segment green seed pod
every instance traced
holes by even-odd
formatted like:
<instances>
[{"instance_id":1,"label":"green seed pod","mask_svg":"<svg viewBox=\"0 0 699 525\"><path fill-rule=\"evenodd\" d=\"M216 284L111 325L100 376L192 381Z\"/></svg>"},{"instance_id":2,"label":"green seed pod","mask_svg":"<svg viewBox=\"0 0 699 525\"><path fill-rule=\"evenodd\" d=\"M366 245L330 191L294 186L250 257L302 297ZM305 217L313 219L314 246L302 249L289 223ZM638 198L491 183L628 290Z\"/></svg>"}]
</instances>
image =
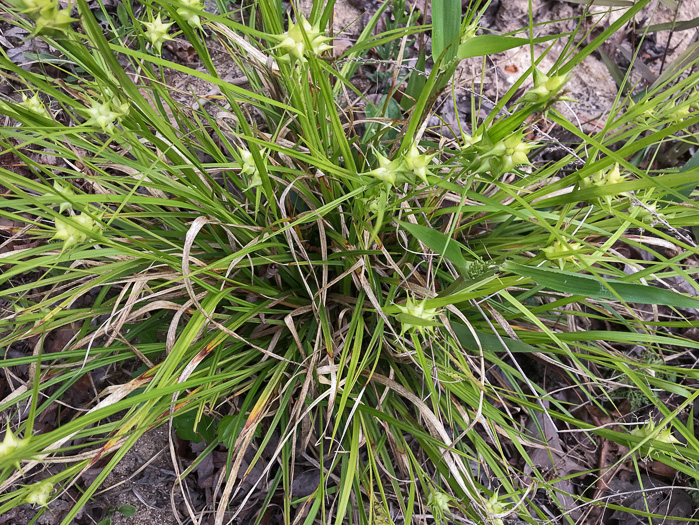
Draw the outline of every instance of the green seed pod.
<instances>
[{"instance_id":1,"label":"green seed pod","mask_svg":"<svg viewBox=\"0 0 699 525\"><path fill-rule=\"evenodd\" d=\"M169 23L163 23L161 19L161 15L159 14L156 19L151 22L142 22L146 28L145 34L148 39L159 55L162 51L162 46L164 42L174 39L168 35L168 30L173 24L173 22Z\"/></svg>"}]
</instances>

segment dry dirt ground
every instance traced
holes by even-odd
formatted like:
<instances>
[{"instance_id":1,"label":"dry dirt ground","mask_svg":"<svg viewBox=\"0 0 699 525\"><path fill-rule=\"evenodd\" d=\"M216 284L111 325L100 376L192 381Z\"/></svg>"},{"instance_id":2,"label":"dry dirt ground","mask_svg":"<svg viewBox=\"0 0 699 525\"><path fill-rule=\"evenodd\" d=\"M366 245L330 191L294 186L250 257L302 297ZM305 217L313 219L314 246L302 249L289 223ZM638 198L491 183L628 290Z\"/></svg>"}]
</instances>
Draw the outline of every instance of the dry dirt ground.
<instances>
[{"instance_id":1,"label":"dry dirt ground","mask_svg":"<svg viewBox=\"0 0 699 525\"><path fill-rule=\"evenodd\" d=\"M111 512L111 522L115 525L171 525L191 522L186 509L185 497L196 513L201 524L209 524L211 515L200 511L206 508L211 509L211 489L217 465L205 465L195 474L187 487L173 487L176 477L170 447L184 466L202 449L167 435L169 431L165 426L145 435L111 474L91 505L75 521L79 524L95 524L110 514L110 510L125 505L132 505L136 510L134 517L125 517L117 512ZM496 101L530 66L530 48L519 48L483 59L468 59L460 65L454 85L454 96L445 96L440 110L441 118L454 130L457 117L468 130L471 93L477 93L484 99L484 108L488 110L488 101ZM615 104L618 87L600 56L596 54L587 58L573 73L567 88L568 95L577 102L560 107L566 116L587 132L598 130ZM633 83L650 83L698 37L694 29L679 32L661 31L647 35L640 58L643 65L632 69L631 76ZM580 4L551 0L533 0L534 20L539 23L535 36L573 31L582 8ZM367 17L378 4L372 0L344 0L337 3L334 25L338 48L347 47L360 32ZM493 32L509 32L528 25L529 0L496 0L486 14L482 25ZM699 14L699 0L683 0L675 12L666 6L667 2L653 2L636 18L639 26L670 21L675 17L679 21L691 19ZM618 64L627 66L633 42L630 30L620 32L603 49ZM170 79L173 88L201 97L212 93L211 85L174 74ZM166 45L167 58L193 64L197 59L190 54L188 43L175 41ZM71 502L66 498L58 498L37 524L56 525ZM25 506L0 519L0 525L25 525L35 512ZM615 15L600 7L586 22L594 38L596 27L606 28ZM563 45L557 43L541 63L540 68L547 72ZM238 78L232 65L230 71L222 76L228 80ZM0 35L0 44L14 48L6 35ZM681 498L673 504L691 507L687 500ZM536 56L546 51L546 45L537 45ZM616 524L633 524L617 518ZM562 19L568 21L544 24L549 21ZM98 472L88 472L86 477L95 476ZM277 523L271 516L267 523ZM359 79L368 88L366 79Z\"/></svg>"}]
</instances>

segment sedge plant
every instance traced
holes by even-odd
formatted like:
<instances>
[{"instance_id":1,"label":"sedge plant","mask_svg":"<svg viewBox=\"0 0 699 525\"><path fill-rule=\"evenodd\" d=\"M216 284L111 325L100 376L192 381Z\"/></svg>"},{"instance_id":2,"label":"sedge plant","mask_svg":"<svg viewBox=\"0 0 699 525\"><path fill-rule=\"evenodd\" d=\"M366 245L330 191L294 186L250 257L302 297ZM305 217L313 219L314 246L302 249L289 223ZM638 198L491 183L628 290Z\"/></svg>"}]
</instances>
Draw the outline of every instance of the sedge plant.
<instances>
[{"instance_id":1,"label":"sedge plant","mask_svg":"<svg viewBox=\"0 0 699 525\"><path fill-rule=\"evenodd\" d=\"M569 74L649 2L625 8L609 27L583 45L570 34L546 43L543 54L564 49L551 72L532 66L484 119L471 121L450 140L433 136L428 125L435 101L447 89L460 60L501 49L523 45L521 37L478 34L478 22L485 8L475 1L465 16L449 2L435 3L432 72L410 71L407 103L399 119L374 118L374 133L365 141L346 100L363 97L350 80L370 49L431 33L428 26L397 27L372 36L377 17L342 57L334 56L330 25L334 3L314 3L310 12L282 11L280 2L261 0L238 12L210 14L196 1L124 3L133 31L105 33L86 0L76 0L73 11L49 0L2 3L8 21L49 44L59 57L60 80L16 64L0 49L0 70L24 94L2 99L2 151L0 216L9 224L0 254L0 364L10 386L0 403L5 438L0 444L0 514L20 505L32 505L40 515L63 493L81 487L62 523L69 524L131 447L150 430L185 417L208 442L202 457L224 448L229 456L211 507L216 525L239 514L250 498L278 502L286 523L408 523L425 513L442 522L504 523L513 515L533 524L551 514L534 495L543 490L556 513L571 520L566 481L574 474L541 468L529 456L547 440L526 430L527 422L546 419L594 444L605 440L628 448L623 461L661 460L689 479L699 451L690 419L673 417L690 409L698 394L696 370L684 365L682 352L699 346L676 330L695 326L689 314L699 301L668 283L680 280L695 286L696 162L666 167L659 161L669 143L695 144L697 75L674 70L633 100L619 96L602 130L583 132L558 110ZM657 420L647 431L622 431L591 423L581 405L612 417L622 403L619 387L640 391ZM75 387L104 369L116 380L66 416L38 426ZM556 139L536 133L545 118L580 140L558 162L541 162L536 153ZM295 465L309 457L320 472L316 490L307 498L293 497ZM167 46L174 38L188 41L201 61L197 70L167 57ZM203 97L180 92L168 82L173 74L205 82L216 94ZM239 492L246 452L264 472L250 492ZM214 45L239 66L244 83L223 80ZM553 396L546 390L540 364L575 396ZM621 350L638 344L660 358L649 364ZM603 504L586 491L577 495L577 509ZM80 477L98 462L102 469L88 485ZM598 465L585 470L585 483L604 475ZM651 262L625 255L642 249L654 256ZM56 334L69 330L71 338L56 348ZM517 100L518 89L529 79L534 86ZM179 474L184 483L196 464Z\"/></svg>"}]
</instances>

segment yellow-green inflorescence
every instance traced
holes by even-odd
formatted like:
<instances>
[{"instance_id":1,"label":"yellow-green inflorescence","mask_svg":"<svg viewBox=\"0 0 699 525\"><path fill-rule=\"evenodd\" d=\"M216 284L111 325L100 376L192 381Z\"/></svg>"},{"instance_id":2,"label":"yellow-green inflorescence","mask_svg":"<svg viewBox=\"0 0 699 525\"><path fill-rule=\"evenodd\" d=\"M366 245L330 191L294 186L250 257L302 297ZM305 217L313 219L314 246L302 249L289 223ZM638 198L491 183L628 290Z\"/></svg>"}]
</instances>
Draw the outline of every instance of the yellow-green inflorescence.
<instances>
[{"instance_id":1,"label":"yellow-green inflorescence","mask_svg":"<svg viewBox=\"0 0 699 525\"><path fill-rule=\"evenodd\" d=\"M542 249L547 259L556 261L560 268L563 269L566 262L575 262L576 258L575 252L581 249L581 243L567 243L556 240L549 246Z\"/></svg>"},{"instance_id":2,"label":"yellow-green inflorescence","mask_svg":"<svg viewBox=\"0 0 699 525\"><path fill-rule=\"evenodd\" d=\"M146 28L145 34L159 55L162 51L162 47L163 43L174 39L168 35L169 28L173 25L174 22L166 23L163 22L160 14L151 22L142 22Z\"/></svg>"},{"instance_id":3,"label":"yellow-green inflorescence","mask_svg":"<svg viewBox=\"0 0 699 525\"><path fill-rule=\"evenodd\" d=\"M427 503L434 517L439 521L444 518L445 513L449 512L450 504L453 498L446 493L436 490L429 493Z\"/></svg>"},{"instance_id":4,"label":"yellow-green inflorescence","mask_svg":"<svg viewBox=\"0 0 699 525\"><path fill-rule=\"evenodd\" d=\"M568 79L568 75L556 75L548 76L536 69L533 74L534 78L534 86L522 97L524 101L536 103L543 103L552 100L564 86Z\"/></svg>"},{"instance_id":5,"label":"yellow-green inflorescence","mask_svg":"<svg viewBox=\"0 0 699 525\"><path fill-rule=\"evenodd\" d=\"M487 133L479 132L471 136L466 134L462 135L463 143L462 150L465 158L470 161L472 169L477 173L489 173L494 176L499 176L512 171L518 166L531 164L528 158L529 151L536 146L536 143L523 141L524 131L518 131L499 141L493 142Z\"/></svg>"},{"instance_id":6,"label":"yellow-green inflorescence","mask_svg":"<svg viewBox=\"0 0 699 525\"><path fill-rule=\"evenodd\" d=\"M101 128L105 133L114 134L116 130L115 123L123 117L127 115L129 111L129 107L128 103L123 103L115 97L112 101L102 102L91 100L91 107L86 110L89 117L85 124L89 126L92 125Z\"/></svg>"},{"instance_id":7,"label":"yellow-green inflorescence","mask_svg":"<svg viewBox=\"0 0 699 525\"><path fill-rule=\"evenodd\" d=\"M503 525L504 522L501 517L493 517L501 515L507 511L507 505L500 502L496 491L490 498L485 501L485 509L491 519L490 523L494 525Z\"/></svg>"},{"instance_id":8,"label":"yellow-green inflorescence","mask_svg":"<svg viewBox=\"0 0 699 525\"><path fill-rule=\"evenodd\" d=\"M436 308L426 308L426 299L418 301L408 296L405 305L396 305L400 312L405 315L399 316L402 327L402 333L418 331L424 337L427 331L432 331L437 323L433 320L440 314Z\"/></svg>"},{"instance_id":9,"label":"yellow-green inflorescence","mask_svg":"<svg viewBox=\"0 0 699 525\"><path fill-rule=\"evenodd\" d=\"M478 29L478 23L477 21L470 24L463 29L460 36L460 44L464 44L476 36L476 33Z\"/></svg>"},{"instance_id":10,"label":"yellow-green inflorescence","mask_svg":"<svg viewBox=\"0 0 699 525\"><path fill-rule=\"evenodd\" d=\"M181 7L177 8L177 12L191 27L195 27L202 29L200 16L195 12L198 10L202 10L202 5L200 0L180 0Z\"/></svg>"},{"instance_id":11,"label":"yellow-green inflorescence","mask_svg":"<svg viewBox=\"0 0 699 525\"><path fill-rule=\"evenodd\" d=\"M51 118L43 103L40 99L38 94L36 94L30 98L23 94L22 95L22 100L19 104L22 106L36 114L46 118Z\"/></svg>"},{"instance_id":12,"label":"yellow-green inflorescence","mask_svg":"<svg viewBox=\"0 0 699 525\"><path fill-rule=\"evenodd\" d=\"M25 14L35 22L36 26L36 33L56 33L65 32L69 29L70 23L77 20L70 17L71 7L70 3L67 8L62 9L58 0L16 0L15 5L21 14Z\"/></svg>"},{"instance_id":13,"label":"yellow-green inflorescence","mask_svg":"<svg viewBox=\"0 0 699 525\"><path fill-rule=\"evenodd\" d=\"M247 189L251 189L255 187L262 186L262 179L251 152L243 147L237 149L241 159L241 173L249 176Z\"/></svg>"},{"instance_id":14,"label":"yellow-green inflorescence","mask_svg":"<svg viewBox=\"0 0 699 525\"><path fill-rule=\"evenodd\" d=\"M404 157L405 169L410 172L417 178L426 184L427 184L428 167L436 154L429 155L420 153L415 143L413 143Z\"/></svg>"},{"instance_id":15,"label":"yellow-green inflorescence","mask_svg":"<svg viewBox=\"0 0 699 525\"><path fill-rule=\"evenodd\" d=\"M637 427L630 432L632 435L640 437L644 439L658 433L653 437L656 441L668 444L680 443L680 441L672 435L672 430L669 426L659 431L656 430L656 425L652 420L648 420L642 427Z\"/></svg>"},{"instance_id":16,"label":"yellow-green inflorescence","mask_svg":"<svg viewBox=\"0 0 699 525\"><path fill-rule=\"evenodd\" d=\"M360 199L365 205L364 209L370 213L378 215L386 207L387 199L387 195L386 191L382 190L376 193Z\"/></svg>"},{"instance_id":17,"label":"yellow-green inflorescence","mask_svg":"<svg viewBox=\"0 0 699 525\"><path fill-rule=\"evenodd\" d=\"M379 166L366 174L371 176L381 181L388 188L395 186L399 180L399 177L403 175L403 163L402 158L391 160L381 154L377 154L377 158Z\"/></svg>"},{"instance_id":18,"label":"yellow-green inflorescence","mask_svg":"<svg viewBox=\"0 0 699 525\"><path fill-rule=\"evenodd\" d=\"M494 169L501 173L512 172L516 166L531 164L526 154L534 147L534 144L523 141L523 132L518 132L494 144L490 150L480 155L487 160L491 166L491 173Z\"/></svg>"},{"instance_id":19,"label":"yellow-green inflorescence","mask_svg":"<svg viewBox=\"0 0 699 525\"><path fill-rule=\"evenodd\" d=\"M634 209L638 208L638 213L636 217L645 223L652 225L674 217L674 214L667 215L659 210L658 207L657 201L647 200L647 198L644 202L640 201L635 201L633 205Z\"/></svg>"},{"instance_id":20,"label":"yellow-green inflorescence","mask_svg":"<svg viewBox=\"0 0 699 525\"><path fill-rule=\"evenodd\" d=\"M416 144L412 144L406 153L391 160L379 153L376 154L379 166L363 175L370 176L379 180L389 189L399 184L406 183L414 184L418 178L423 182L427 183L428 168L435 154L428 155L420 153Z\"/></svg>"},{"instance_id":21,"label":"yellow-green inflorescence","mask_svg":"<svg viewBox=\"0 0 699 525\"><path fill-rule=\"evenodd\" d=\"M47 505L51 498L51 493L54 488L54 484L49 480L44 480L33 485L26 487L28 490L24 499L25 504L26 503L42 506Z\"/></svg>"},{"instance_id":22,"label":"yellow-green inflorescence","mask_svg":"<svg viewBox=\"0 0 699 525\"><path fill-rule=\"evenodd\" d=\"M590 178L582 179L580 183L581 188L584 189L597 186L600 187L618 183L625 181L624 177L620 172L619 164L615 164L607 171L600 171L593 174Z\"/></svg>"},{"instance_id":23,"label":"yellow-green inflorescence","mask_svg":"<svg viewBox=\"0 0 699 525\"><path fill-rule=\"evenodd\" d=\"M596 172L591 177L580 180L580 188L585 189L597 187L605 187L621 183L625 181L625 177L620 171L620 167L618 163L615 163L609 170ZM599 202L604 203L609 207L618 196L619 195L604 195ZM625 196L625 191L620 194Z\"/></svg>"},{"instance_id":24,"label":"yellow-green inflorescence","mask_svg":"<svg viewBox=\"0 0 699 525\"><path fill-rule=\"evenodd\" d=\"M633 435L645 439L649 437L660 443L671 444L676 444L681 442L672 435L672 431L670 427L666 427L659 431L656 429L656 425L652 420L648 420L642 427L637 427L629 432ZM651 443L648 450L648 456L655 450Z\"/></svg>"},{"instance_id":25,"label":"yellow-green inflorescence","mask_svg":"<svg viewBox=\"0 0 699 525\"><path fill-rule=\"evenodd\" d=\"M300 14L296 23L289 21L289 27L287 32L280 35L274 35L270 37L279 42L278 47L281 52L280 59L285 61L302 62L310 55L318 55L333 48L327 42L333 39L332 38L324 36L318 25L312 25Z\"/></svg>"},{"instance_id":26,"label":"yellow-green inflorescence","mask_svg":"<svg viewBox=\"0 0 699 525\"><path fill-rule=\"evenodd\" d=\"M59 212L61 214L66 210L72 209L72 204L70 200L75 194L73 187L69 184L64 185L58 181L54 181L53 186L56 193L48 193L44 194L44 197L53 197L57 200L53 201L60 205Z\"/></svg>"},{"instance_id":27,"label":"yellow-green inflorescence","mask_svg":"<svg viewBox=\"0 0 699 525\"><path fill-rule=\"evenodd\" d=\"M8 464L18 469L21 467L17 456L22 454L20 453L22 449L26 448L29 442L29 438L19 438L15 436L8 426L2 443L0 443L0 469L3 469Z\"/></svg>"},{"instance_id":28,"label":"yellow-green inflorescence","mask_svg":"<svg viewBox=\"0 0 699 525\"><path fill-rule=\"evenodd\" d=\"M82 213L78 216L66 218L56 218L54 222L55 226L55 233L52 239L63 240L63 250L68 249L78 244L85 242L88 238L88 234L94 234L100 231L100 225L87 214Z\"/></svg>"},{"instance_id":29,"label":"yellow-green inflorescence","mask_svg":"<svg viewBox=\"0 0 699 525\"><path fill-rule=\"evenodd\" d=\"M670 108L666 115L671 124L677 124L681 122L692 115L693 106L689 104L685 104L680 106L674 106Z\"/></svg>"}]
</instances>

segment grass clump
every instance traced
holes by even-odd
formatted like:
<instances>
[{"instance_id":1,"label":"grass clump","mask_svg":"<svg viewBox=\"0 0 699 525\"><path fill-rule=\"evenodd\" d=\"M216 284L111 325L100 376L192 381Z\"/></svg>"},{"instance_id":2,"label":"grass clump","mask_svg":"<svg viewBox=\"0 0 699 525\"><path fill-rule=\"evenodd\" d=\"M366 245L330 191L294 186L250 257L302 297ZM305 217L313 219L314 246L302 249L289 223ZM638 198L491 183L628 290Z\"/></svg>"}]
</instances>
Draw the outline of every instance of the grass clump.
<instances>
[{"instance_id":1,"label":"grass clump","mask_svg":"<svg viewBox=\"0 0 699 525\"><path fill-rule=\"evenodd\" d=\"M8 124L0 130L3 154L1 216L11 224L0 255L0 347L8 349L1 364L12 386L0 405L8 426L0 453L0 514L28 502L44 513L55 496L81 488L62 524L70 523L132 446L150 429L188 415L194 433L207 441L203 456L227 448L228 462L215 487L215 524L232 519L258 489L265 507L273 498L288 522L408 523L418 515L501 524L513 515L533 524L554 512L569 518L606 501L596 488L610 465L583 465L573 473L531 459L543 446L560 455L573 431L592 446L604 442L627 448L618 462L638 465L650 456L692 480L699 449L688 412L697 396L696 373L684 357L699 346L676 330L694 326L698 299L672 289L680 281L692 286L697 248L689 229L697 225L694 161L680 168L661 165L668 145L696 146L696 74L673 73L631 99L620 96L601 132L584 133L557 110L568 74L641 9L635 5L587 46L575 34L558 37L564 50L549 73L532 67L485 118L465 123L452 140L432 134L428 120L461 60L524 44L518 36L478 34L475 29L486 7L433 6L435 40L430 72L411 70L405 83L393 82L384 101L403 95L400 118L372 117L361 123L350 97L365 98L350 82L362 57L373 48L410 39L430 27L408 24L372 36L381 9L353 46L334 58L328 29L334 5L316 3L306 15L266 0L234 13L211 15L197 2L123 3L133 31L103 30L85 0L77 0L73 18L43 24L26 5L3 5L9 21L48 42L58 58L50 64L58 77L21 68L0 51L2 74L25 94L1 101ZM636 387L656 421L647 433L598 423L601 417L621 424L630 413L609 394L621 385ZM552 138L539 132L544 119L579 139L559 161L544 162L537 156ZM116 381L61 417L50 416L66 396L106 372ZM199 70L165 58L164 46L172 39L186 40L202 62ZM301 463L318 469L317 486L308 498L295 497L291 488ZM213 96L189 96L170 86L173 73L213 86ZM247 451L264 471L250 494L238 493ZM212 52L216 45L238 64L244 83L226 81ZM664 361L649 367L626 350L641 344ZM103 468L92 483L80 485L80 477L98 462ZM567 481L579 473L580 489L572 506ZM515 100L518 88L530 77L535 87ZM649 261L622 254L650 253ZM564 396L546 390L551 381ZM679 116L668 105L688 109Z\"/></svg>"}]
</instances>

